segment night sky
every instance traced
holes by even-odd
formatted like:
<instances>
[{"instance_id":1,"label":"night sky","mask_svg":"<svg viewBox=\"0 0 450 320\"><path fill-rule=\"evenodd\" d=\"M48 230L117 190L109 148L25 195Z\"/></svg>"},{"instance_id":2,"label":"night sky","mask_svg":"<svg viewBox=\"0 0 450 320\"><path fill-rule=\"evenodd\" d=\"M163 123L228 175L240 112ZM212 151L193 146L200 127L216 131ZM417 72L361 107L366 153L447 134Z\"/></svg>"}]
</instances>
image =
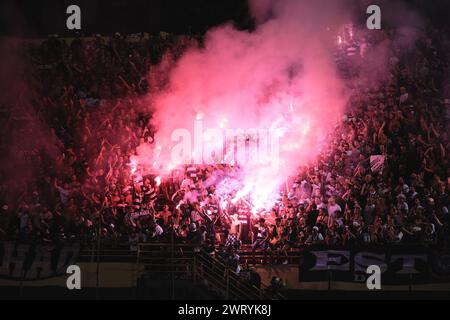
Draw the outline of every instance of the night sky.
<instances>
[{"instance_id":1,"label":"night sky","mask_svg":"<svg viewBox=\"0 0 450 320\"><path fill-rule=\"evenodd\" d=\"M246 0L187 0L183 1L167 0L39 0L32 1L25 0L0 0L0 33L10 35L43 36L52 33L67 34L66 23L67 16L66 9L71 4L79 5L82 13L82 30L87 33L102 33L109 34L116 31L125 32L139 32L143 31L154 32L164 31L177 33L202 32L211 27L227 21L234 21L238 28L249 28L252 24Z\"/></svg>"},{"instance_id":2,"label":"night sky","mask_svg":"<svg viewBox=\"0 0 450 320\"><path fill-rule=\"evenodd\" d=\"M143 31L156 33L162 31L178 33L203 32L213 26L219 25L226 21L233 21L239 29L251 29L253 24L248 8L247 0L88 0L0 0L0 34L32 37L39 36L45 36L52 33L57 33L61 35L70 34L65 26L67 17L66 8L73 3L80 6L82 10L82 30L88 35L94 33L110 34L116 32L139 32ZM450 0L404 0L404 2L415 6L417 10L430 19L437 25L450 24ZM374 5L378 1L373 1Z\"/></svg>"}]
</instances>

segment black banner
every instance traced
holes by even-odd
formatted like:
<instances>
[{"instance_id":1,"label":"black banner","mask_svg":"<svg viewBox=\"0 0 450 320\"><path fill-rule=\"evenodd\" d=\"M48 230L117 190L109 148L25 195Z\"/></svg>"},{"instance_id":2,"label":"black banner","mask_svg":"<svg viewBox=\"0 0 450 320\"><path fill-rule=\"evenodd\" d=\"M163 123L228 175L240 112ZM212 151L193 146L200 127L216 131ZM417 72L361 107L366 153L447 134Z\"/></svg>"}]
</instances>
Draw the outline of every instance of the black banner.
<instances>
[{"instance_id":1,"label":"black banner","mask_svg":"<svg viewBox=\"0 0 450 320\"><path fill-rule=\"evenodd\" d=\"M65 275L68 266L76 263L80 249L80 244L62 245L57 246L51 245L38 245L22 244L14 242L5 242L0 244L0 278L4 279L21 280L36 280L49 278L60 275Z\"/></svg>"},{"instance_id":2,"label":"black banner","mask_svg":"<svg viewBox=\"0 0 450 320\"><path fill-rule=\"evenodd\" d=\"M329 250L321 248L310 248L302 253L299 271L299 279L301 282L324 281L332 280L333 281L364 283L370 275L366 273L367 267L371 265L376 265L380 267L382 283L389 285L402 285L446 282L450 281L450 251L446 251L425 247L385 246L379 247Z\"/></svg>"}]
</instances>

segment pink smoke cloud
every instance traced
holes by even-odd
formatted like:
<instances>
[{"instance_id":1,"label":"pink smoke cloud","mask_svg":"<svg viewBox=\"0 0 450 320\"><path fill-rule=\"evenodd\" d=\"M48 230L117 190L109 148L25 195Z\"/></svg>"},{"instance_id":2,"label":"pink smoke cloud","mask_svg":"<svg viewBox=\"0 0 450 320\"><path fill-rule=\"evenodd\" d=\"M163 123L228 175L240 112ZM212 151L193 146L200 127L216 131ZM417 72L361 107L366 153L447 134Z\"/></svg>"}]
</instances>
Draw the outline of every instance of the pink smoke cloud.
<instances>
[{"instance_id":1,"label":"pink smoke cloud","mask_svg":"<svg viewBox=\"0 0 450 320\"><path fill-rule=\"evenodd\" d=\"M243 194L256 194L258 198L267 198L279 188L287 178L295 173L298 167L315 159L326 140L327 134L333 131L336 121L342 117L346 100L343 94L343 84L336 74L332 48L335 40L333 30L349 18L342 2L282 0L284 1L251 1L251 8L260 23L253 32L236 30L230 23L207 32L204 47L192 47L184 53L170 73L168 86L151 99L155 107L153 123L157 130L155 137L158 158L148 152L148 147L139 146L137 162L157 164L152 167L163 171L173 166L172 147L178 143L172 140L172 133L178 129L187 129L193 140L195 120L201 119L204 127L219 129L266 130L279 134L279 151L276 155L279 166L276 175L263 175L260 167L239 163L243 170Z\"/></svg>"}]
</instances>

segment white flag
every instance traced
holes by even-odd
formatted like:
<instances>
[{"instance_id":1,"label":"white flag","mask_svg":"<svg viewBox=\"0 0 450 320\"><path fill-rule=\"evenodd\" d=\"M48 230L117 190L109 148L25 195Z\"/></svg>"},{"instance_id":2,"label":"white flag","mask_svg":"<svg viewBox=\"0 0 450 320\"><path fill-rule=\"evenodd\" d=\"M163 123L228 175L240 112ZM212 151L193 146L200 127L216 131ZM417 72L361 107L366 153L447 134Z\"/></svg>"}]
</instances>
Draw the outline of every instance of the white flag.
<instances>
[{"instance_id":1,"label":"white flag","mask_svg":"<svg viewBox=\"0 0 450 320\"><path fill-rule=\"evenodd\" d=\"M380 172L382 171L384 166L385 156L383 155L372 155L374 156L370 156L370 161L371 171L374 172Z\"/></svg>"}]
</instances>

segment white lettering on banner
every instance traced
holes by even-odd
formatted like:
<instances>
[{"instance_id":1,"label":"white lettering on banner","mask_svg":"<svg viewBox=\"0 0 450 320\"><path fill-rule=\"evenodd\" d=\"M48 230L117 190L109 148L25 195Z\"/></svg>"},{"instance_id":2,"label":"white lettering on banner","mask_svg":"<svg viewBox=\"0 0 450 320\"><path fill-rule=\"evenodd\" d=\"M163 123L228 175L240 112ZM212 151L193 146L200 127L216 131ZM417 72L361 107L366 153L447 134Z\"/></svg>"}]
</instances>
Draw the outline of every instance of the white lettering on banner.
<instances>
[{"instance_id":1,"label":"white lettering on banner","mask_svg":"<svg viewBox=\"0 0 450 320\"><path fill-rule=\"evenodd\" d=\"M21 278L23 274L24 263L26 255L29 250L29 245L21 244L16 247L16 255L14 255L14 249L15 247L13 243L7 243L3 246L4 252L2 262L0 269L0 274L3 275L10 276L16 278ZM11 265L13 267L11 270Z\"/></svg>"},{"instance_id":2,"label":"white lettering on banner","mask_svg":"<svg viewBox=\"0 0 450 320\"><path fill-rule=\"evenodd\" d=\"M350 256L350 252L346 251L339 251L331 250L329 251L312 251L311 253L316 256L316 263L312 269L310 269L311 271L328 270L335 270L348 271L350 268L349 260Z\"/></svg>"},{"instance_id":3,"label":"white lettering on banner","mask_svg":"<svg viewBox=\"0 0 450 320\"><path fill-rule=\"evenodd\" d=\"M51 264L51 247L45 246L46 247L41 247L37 250L31 266L29 270L26 275L26 279L30 279L43 278L48 277L52 275Z\"/></svg>"},{"instance_id":4,"label":"white lettering on banner","mask_svg":"<svg viewBox=\"0 0 450 320\"><path fill-rule=\"evenodd\" d=\"M328 270L345 271L350 271L351 268L354 273L353 276L356 281L360 282L365 281L368 267L375 265L380 268L380 273L385 273L391 265L398 269L395 274L420 274L427 271L420 270L422 264L424 266L428 265L428 256L425 254L399 254L387 255L383 253L374 253L363 251L352 254L348 251L329 250L331 251L309 251L315 257L313 266L308 267L308 271L324 271Z\"/></svg>"},{"instance_id":5,"label":"white lettering on banner","mask_svg":"<svg viewBox=\"0 0 450 320\"><path fill-rule=\"evenodd\" d=\"M385 262L386 260L386 255L384 254L378 254L367 252L360 252L355 254L354 259L354 271L357 272L366 272L368 266L374 265L375 262L380 268L382 273L386 271L388 266Z\"/></svg>"},{"instance_id":6,"label":"white lettering on banner","mask_svg":"<svg viewBox=\"0 0 450 320\"><path fill-rule=\"evenodd\" d=\"M402 268L396 273L399 274L415 274L420 273L420 271L416 269L416 264L417 260L421 260L425 263L427 263L427 256L423 254L410 254L406 255L403 254L399 255L392 255L391 258L391 263L393 263L399 260L403 261L402 262Z\"/></svg>"},{"instance_id":7,"label":"white lettering on banner","mask_svg":"<svg viewBox=\"0 0 450 320\"><path fill-rule=\"evenodd\" d=\"M48 245L42 246L39 245L33 246L26 244L17 244L13 242L0 242L0 277L19 280L24 279L29 280L42 279L58 275L63 275L66 271L66 267L74 263L77 259L80 248L80 244L74 244L70 246L57 247Z\"/></svg>"}]
</instances>

